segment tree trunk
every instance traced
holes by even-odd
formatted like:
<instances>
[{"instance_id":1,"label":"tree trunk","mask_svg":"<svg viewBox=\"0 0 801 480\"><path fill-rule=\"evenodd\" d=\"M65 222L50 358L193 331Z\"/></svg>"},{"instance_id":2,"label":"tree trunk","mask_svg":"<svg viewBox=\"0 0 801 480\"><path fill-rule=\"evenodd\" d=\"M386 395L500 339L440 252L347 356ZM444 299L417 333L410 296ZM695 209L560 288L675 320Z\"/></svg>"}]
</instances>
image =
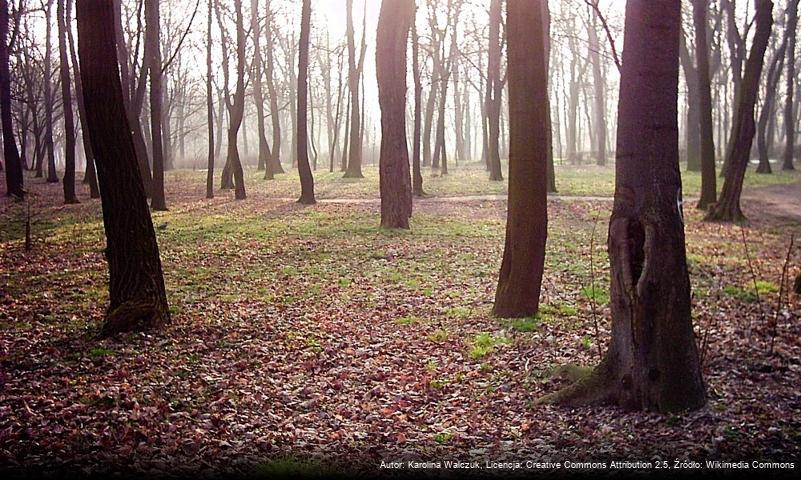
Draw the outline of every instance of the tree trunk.
<instances>
[{"instance_id":1,"label":"tree trunk","mask_svg":"<svg viewBox=\"0 0 801 480\"><path fill-rule=\"evenodd\" d=\"M230 114L228 136L228 157L227 162L232 170L236 200L244 200L246 196L243 171L237 144L238 134L244 115L245 93L245 68L247 61L245 54L246 43L242 10L242 0L235 0L236 34L237 70L236 88L233 103L228 110Z\"/></svg>"},{"instance_id":2,"label":"tree trunk","mask_svg":"<svg viewBox=\"0 0 801 480\"><path fill-rule=\"evenodd\" d=\"M759 159L759 163L756 172L762 174L772 174L772 169L770 162L771 149L770 146L773 135L773 130L772 126L775 122L776 117L775 113L776 93L785 56L787 41L786 35L781 45L775 53L768 71L766 82L765 96L762 108L759 116L757 130L757 148Z\"/></svg>"},{"instance_id":3,"label":"tree trunk","mask_svg":"<svg viewBox=\"0 0 801 480\"><path fill-rule=\"evenodd\" d=\"M602 72L602 68L600 58L600 45L596 29L598 28L597 13L593 9L590 13L592 20L589 30L588 28L590 49L590 59L592 67L594 90L594 97L593 108L595 127L595 136L596 164L600 166L606 165L606 158L607 154L606 147L607 126L606 123L606 81Z\"/></svg>"},{"instance_id":4,"label":"tree trunk","mask_svg":"<svg viewBox=\"0 0 801 480\"><path fill-rule=\"evenodd\" d=\"M165 325L170 319L158 247L141 179L131 134L123 101L115 45L113 8L110 2L87 0L77 0L78 44L82 83L90 137L96 157L105 229L107 241L106 256L109 266L109 284L110 302L103 328L103 335L112 335L125 331L136 331Z\"/></svg>"},{"instance_id":5,"label":"tree trunk","mask_svg":"<svg viewBox=\"0 0 801 480\"><path fill-rule=\"evenodd\" d=\"M208 140L207 176L206 181L206 198L210 199L214 198L214 187L213 185L215 160L214 121L214 112L212 82L213 78L212 61L212 24L213 0L208 0L207 11L206 53L206 96Z\"/></svg>"},{"instance_id":6,"label":"tree trunk","mask_svg":"<svg viewBox=\"0 0 801 480\"><path fill-rule=\"evenodd\" d=\"M787 15L787 59L785 107L784 113L785 135L785 146L782 169L785 170L794 170L795 130L794 101L794 89L796 80L796 75L795 66L797 59L795 55L796 37L796 33L798 21L798 10L799 0L791 0L788 2Z\"/></svg>"},{"instance_id":7,"label":"tree trunk","mask_svg":"<svg viewBox=\"0 0 801 480\"><path fill-rule=\"evenodd\" d=\"M408 151L406 137L406 109L407 45L409 30L415 18L415 7L414 0L383 0L379 17L376 44L376 66L381 114L381 141L379 165L381 208L381 226L385 228L397 228L408 229L412 210L412 197Z\"/></svg>"},{"instance_id":8,"label":"tree trunk","mask_svg":"<svg viewBox=\"0 0 801 480\"><path fill-rule=\"evenodd\" d=\"M100 195L95 165L94 155L89 138L88 126L86 122L86 116L81 80L81 75L75 45L72 28L67 28L67 35L75 83L76 98L79 112L79 119L81 128L82 144L86 161L86 168L83 182L88 183L90 188L90 198L99 198ZM67 0L67 25L71 25L72 0Z\"/></svg>"},{"instance_id":9,"label":"tree trunk","mask_svg":"<svg viewBox=\"0 0 801 480\"><path fill-rule=\"evenodd\" d=\"M308 81L309 47L311 7L310 0L303 0L302 9L298 67L297 102L297 132L298 164L301 186L301 195L297 203L310 205L316 203L314 191L314 184L312 172L309 164L307 115L308 109Z\"/></svg>"},{"instance_id":10,"label":"tree trunk","mask_svg":"<svg viewBox=\"0 0 801 480\"><path fill-rule=\"evenodd\" d=\"M707 19L706 12L709 5L709 0L693 0L693 11L696 41L697 75L698 97L699 97L698 112L700 124L700 161L702 174L701 189L701 196L697 205L698 209L706 209L716 201L715 149L713 134L712 105L710 78L709 51L707 36Z\"/></svg>"},{"instance_id":11,"label":"tree trunk","mask_svg":"<svg viewBox=\"0 0 801 480\"><path fill-rule=\"evenodd\" d=\"M500 32L501 18L501 0L491 0L490 6L489 25L488 70L487 78L486 105L488 124L488 157L491 181L502 181L503 177L501 165L499 144L500 130L500 113L501 109L502 85L500 77L500 66L501 44Z\"/></svg>"},{"instance_id":12,"label":"tree trunk","mask_svg":"<svg viewBox=\"0 0 801 480\"><path fill-rule=\"evenodd\" d=\"M771 0L757 0L756 21L756 31L742 81L739 91L738 103L730 137L730 146L725 164L728 166L722 191L718 203L712 206L705 220L711 221L734 222L745 220L740 205L740 200L745 174L750 156L755 130L754 112L764 60L764 56L770 37L773 21L772 16L773 4Z\"/></svg>"},{"instance_id":13,"label":"tree trunk","mask_svg":"<svg viewBox=\"0 0 801 480\"><path fill-rule=\"evenodd\" d=\"M66 33L67 27L65 7L65 1L57 1L57 22L59 46L59 58L60 62L59 69L62 91L62 105L64 118L65 154L65 170L63 180L64 199L66 204L74 204L79 203L75 193L75 129L72 105L71 80L68 57L68 49Z\"/></svg>"},{"instance_id":14,"label":"tree trunk","mask_svg":"<svg viewBox=\"0 0 801 480\"><path fill-rule=\"evenodd\" d=\"M361 131L361 119L359 105L359 88L360 72L357 66L355 47L353 20L352 9L353 11L353 0L346 0L347 20L346 32L347 40L349 72L348 80L351 96L351 115L349 155L347 169L344 176L346 178L364 178L361 170L362 158Z\"/></svg>"},{"instance_id":15,"label":"tree trunk","mask_svg":"<svg viewBox=\"0 0 801 480\"><path fill-rule=\"evenodd\" d=\"M45 14L45 28L46 34L44 58L44 74L43 78L44 90L45 114L45 126L44 141L47 157L47 168L48 172L47 179L47 183L56 183L59 181L56 170L55 155L55 150L53 138L54 131L53 126L53 112L54 96L52 92L51 75L52 28L51 21L53 0L45 0L44 6Z\"/></svg>"},{"instance_id":16,"label":"tree trunk","mask_svg":"<svg viewBox=\"0 0 801 480\"><path fill-rule=\"evenodd\" d=\"M2 119L3 147L7 195L22 198L25 194L23 187L23 176L21 160L14 136L12 118L10 83L8 34L9 26L9 13L7 0L0 0L0 112Z\"/></svg>"},{"instance_id":17,"label":"tree trunk","mask_svg":"<svg viewBox=\"0 0 801 480\"><path fill-rule=\"evenodd\" d=\"M270 47L266 51L267 62L266 67L266 72L268 92L270 99L270 110L273 140L271 155L269 165L270 172L274 175L284 173L280 160L281 142L280 109L279 109L277 93L275 86L274 69L272 25L273 14L271 10L271 6L268 2L267 22L265 29L265 36L266 44Z\"/></svg>"},{"instance_id":18,"label":"tree trunk","mask_svg":"<svg viewBox=\"0 0 801 480\"><path fill-rule=\"evenodd\" d=\"M606 356L595 370L572 385L541 400L577 405L595 402L616 404L626 409L676 412L699 408L705 404L705 393L692 326L690 285L686 260L678 145L678 86L681 9L680 0L629 0L626 6L625 34L621 74L617 150L615 201L609 227L609 253L611 266L612 338Z\"/></svg>"},{"instance_id":19,"label":"tree trunk","mask_svg":"<svg viewBox=\"0 0 801 480\"><path fill-rule=\"evenodd\" d=\"M153 181L151 195L151 208L156 211L167 211L164 188L164 158L162 128L163 113L162 108L163 97L162 84L162 59L160 41L160 2L155 0L145 2L146 30L145 36L147 45L146 49L149 53L147 58L150 74L150 117L152 152L153 170Z\"/></svg>"},{"instance_id":20,"label":"tree trunk","mask_svg":"<svg viewBox=\"0 0 801 480\"><path fill-rule=\"evenodd\" d=\"M421 154L422 86L421 75L419 61L419 39L416 25L416 21L412 21L412 44L413 66L414 92L414 114L413 137L412 160L412 185L413 195L419 197L424 195L423 184L423 180L421 170Z\"/></svg>"},{"instance_id":21,"label":"tree trunk","mask_svg":"<svg viewBox=\"0 0 801 480\"><path fill-rule=\"evenodd\" d=\"M253 79L252 79L254 99L256 105L257 119L257 133L259 145L258 150L258 170L265 169L265 179L272 179L274 176L272 169L267 167L271 154L269 145L267 141L265 131L264 102L262 90L261 42L260 25L260 20L258 14L259 0L251 0L251 27L254 47L253 60Z\"/></svg>"},{"instance_id":22,"label":"tree trunk","mask_svg":"<svg viewBox=\"0 0 801 480\"><path fill-rule=\"evenodd\" d=\"M548 120L547 81L542 0L519 0L507 3L507 26L510 132L508 212L505 247L493 312L499 317L525 317L537 314L543 274L547 233L547 136Z\"/></svg>"}]
</instances>

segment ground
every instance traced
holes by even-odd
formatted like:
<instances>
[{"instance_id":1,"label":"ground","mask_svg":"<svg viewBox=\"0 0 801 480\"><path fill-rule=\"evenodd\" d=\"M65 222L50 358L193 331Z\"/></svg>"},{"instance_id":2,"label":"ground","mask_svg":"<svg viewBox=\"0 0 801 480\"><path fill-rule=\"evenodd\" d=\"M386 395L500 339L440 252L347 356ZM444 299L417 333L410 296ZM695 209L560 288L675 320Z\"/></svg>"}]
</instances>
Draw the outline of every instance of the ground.
<instances>
[{"instance_id":1,"label":"ground","mask_svg":"<svg viewBox=\"0 0 801 480\"><path fill-rule=\"evenodd\" d=\"M562 364L592 366L609 339L608 268L605 245L614 174L612 168L558 169L560 195L549 200L550 225L542 311L537 318L513 321L493 318L490 313L502 253L505 218L504 183L489 183L480 169L455 170L449 178L425 178L429 198L416 202L411 232L380 230L375 169L367 166L365 181L341 180L339 174L318 174L318 197L331 200L307 208L290 201L300 193L295 173L264 182L257 171L248 171L248 200L234 202L232 192L218 192L214 200L204 200L204 172L174 171L167 175L169 212L154 213L173 321L164 331L97 339L107 299L104 241L99 204L80 186L81 205L62 206L60 186L28 179L29 205L0 200L0 364L4 378L0 398L0 465L7 468L158 473L316 471L374 472L381 460L433 460L452 456L467 460L635 461L640 460L785 460L801 458L801 343L801 300L779 287L791 234L800 230L801 173L748 177L744 209L751 222L746 227L703 223L691 200L698 193L698 175L685 175L687 249L692 281L695 325L709 397L708 406L696 412L671 416L625 412L612 407L570 408L535 404L535 400L565 384L551 374ZM25 225L30 205L32 249L25 251ZM791 278L801 265L801 250L790 254Z\"/></svg>"}]
</instances>

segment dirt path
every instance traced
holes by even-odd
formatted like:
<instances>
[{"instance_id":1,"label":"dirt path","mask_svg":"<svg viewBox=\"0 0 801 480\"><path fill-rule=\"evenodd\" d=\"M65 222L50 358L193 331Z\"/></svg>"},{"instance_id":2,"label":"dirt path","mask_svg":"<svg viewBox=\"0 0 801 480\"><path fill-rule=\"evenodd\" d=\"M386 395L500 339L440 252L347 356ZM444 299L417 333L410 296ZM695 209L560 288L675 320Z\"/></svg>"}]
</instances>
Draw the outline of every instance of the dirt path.
<instances>
[{"instance_id":1,"label":"dirt path","mask_svg":"<svg viewBox=\"0 0 801 480\"><path fill-rule=\"evenodd\" d=\"M801 223L801 183L794 183L790 184L781 184L749 189L744 190L742 198L745 205L758 205L758 209L766 215L771 217L783 223L790 222L794 222Z\"/></svg>"}]
</instances>

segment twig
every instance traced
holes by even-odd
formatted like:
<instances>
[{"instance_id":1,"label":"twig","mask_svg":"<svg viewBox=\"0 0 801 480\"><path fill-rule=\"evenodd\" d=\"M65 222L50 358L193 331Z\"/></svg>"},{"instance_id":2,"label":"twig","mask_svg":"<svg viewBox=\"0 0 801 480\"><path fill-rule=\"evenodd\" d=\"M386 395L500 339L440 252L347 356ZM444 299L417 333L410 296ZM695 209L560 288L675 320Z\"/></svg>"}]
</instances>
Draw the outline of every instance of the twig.
<instances>
[{"instance_id":1,"label":"twig","mask_svg":"<svg viewBox=\"0 0 801 480\"><path fill-rule=\"evenodd\" d=\"M599 19L610 43L611 51L615 64L620 72L622 65L615 44L613 35L612 34L607 21L605 17L600 10L599 5L599 0L584 0L586 4L592 8Z\"/></svg>"},{"instance_id":2,"label":"twig","mask_svg":"<svg viewBox=\"0 0 801 480\"><path fill-rule=\"evenodd\" d=\"M748 244L744 227L740 224L743 244L748 266L751 274L756 300L760 313L760 318L764 321L764 311L760 297L759 292L756 273L752 261L748 248ZM747 329L747 334L749 341L751 334L751 320L748 316Z\"/></svg>"},{"instance_id":3,"label":"twig","mask_svg":"<svg viewBox=\"0 0 801 480\"><path fill-rule=\"evenodd\" d=\"M791 236L790 241L782 271L780 280L780 284L778 302L772 325L769 353L771 357L774 353L774 349L775 339L777 335L779 317L782 305L785 284L787 280L787 272L794 244L794 239L795 235L794 232Z\"/></svg>"},{"instance_id":4,"label":"twig","mask_svg":"<svg viewBox=\"0 0 801 480\"><path fill-rule=\"evenodd\" d=\"M599 361L601 361L603 357L601 348L599 327L596 309L595 271L594 270L594 257L593 253L594 249L594 240L599 214L600 213L596 212L593 225L590 242L590 263L591 285L591 310L594 326L596 342L598 351Z\"/></svg>"}]
</instances>

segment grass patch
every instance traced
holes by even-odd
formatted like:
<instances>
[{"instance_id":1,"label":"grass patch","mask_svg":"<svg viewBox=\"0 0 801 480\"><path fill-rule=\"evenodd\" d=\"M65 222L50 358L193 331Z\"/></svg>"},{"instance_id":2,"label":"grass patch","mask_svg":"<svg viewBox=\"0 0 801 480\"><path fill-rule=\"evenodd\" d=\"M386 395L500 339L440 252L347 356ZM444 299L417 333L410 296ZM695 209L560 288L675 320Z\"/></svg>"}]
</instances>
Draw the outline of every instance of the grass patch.
<instances>
[{"instance_id":1,"label":"grass patch","mask_svg":"<svg viewBox=\"0 0 801 480\"><path fill-rule=\"evenodd\" d=\"M596 286L594 287L588 286L581 289L581 293L586 299L591 301L594 300L596 304L601 305L608 305L610 301L609 291L604 288Z\"/></svg>"},{"instance_id":2,"label":"grass patch","mask_svg":"<svg viewBox=\"0 0 801 480\"><path fill-rule=\"evenodd\" d=\"M504 345L509 343L508 339L504 337L496 337L488 333L484 332L476 335L470 345L468 353L469 357L474 360L481 359L490 353L499 345Z\"/></svg>"}]
</instances>

